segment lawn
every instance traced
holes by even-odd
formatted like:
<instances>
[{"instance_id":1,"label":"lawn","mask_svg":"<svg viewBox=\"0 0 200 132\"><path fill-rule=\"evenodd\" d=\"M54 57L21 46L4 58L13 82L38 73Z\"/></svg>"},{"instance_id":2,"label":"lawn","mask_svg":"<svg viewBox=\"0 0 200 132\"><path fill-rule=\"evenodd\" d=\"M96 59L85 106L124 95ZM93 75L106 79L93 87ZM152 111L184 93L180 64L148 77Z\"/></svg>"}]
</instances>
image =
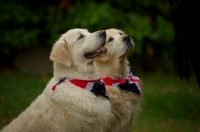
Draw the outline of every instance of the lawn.
<instances>
[{"instance_id":1,"label":"lawn","mask_svg":"<svg viewBox=\"0 0 200 132\"><path fill-rule=\"evenodd\" d=\"M142 110L137 119L134 127L132 132L200 132L200 89L197 84L194 76L191 76L188 83L184 80L180 80L174 73L165 73L161 72L147 73L142 71L138 73L142 81L145 95L141 105L142 106ZM23 111L27 107L28 107L33 100L42 92L52 75L39 75L23 73L15 72L1 72L0 75L0 129Z\"/></svg>"}]
</instances>

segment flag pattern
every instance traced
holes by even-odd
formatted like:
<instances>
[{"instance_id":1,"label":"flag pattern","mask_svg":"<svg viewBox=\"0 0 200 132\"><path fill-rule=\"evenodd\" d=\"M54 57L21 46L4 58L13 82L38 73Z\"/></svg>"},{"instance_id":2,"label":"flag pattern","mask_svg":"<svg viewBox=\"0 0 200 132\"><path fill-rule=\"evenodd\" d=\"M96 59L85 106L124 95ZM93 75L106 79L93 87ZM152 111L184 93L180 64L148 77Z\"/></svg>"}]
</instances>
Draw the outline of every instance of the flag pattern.
<instances>
[{"instance_id":1,"label":"flag pattern","mask_svg":"<svg viewBox=\"0 0 200 132\"><path fill-rule=\"evenodd\" d=\"M140 96L144 96L143 90L142 88L142 84L139 78L131 68L130 71L128 75L126 75L128 76L122 79L115 79L108 77L102 79L106 85L111 86L119 87L120 89L130 91L140 95Z\"/></svg>"},{"instance_id":2,"label":"flag pattern","mask_svg":"<svg viewBox=\"0 0 200 132\"><path fill-rule=\"evenodd\" d=\"M64 82L68 81L77 86L80 88L87 90L89 90L95 94L97 96L99 95L104 97L108 99L109 101L109 95L106 90L105 84L104 83L100 78L96 80L88 80L72 79L63 78L61 79L52 87L52 91L56 90L57 86L63 82Z\"/></svg>"}]
</instances>

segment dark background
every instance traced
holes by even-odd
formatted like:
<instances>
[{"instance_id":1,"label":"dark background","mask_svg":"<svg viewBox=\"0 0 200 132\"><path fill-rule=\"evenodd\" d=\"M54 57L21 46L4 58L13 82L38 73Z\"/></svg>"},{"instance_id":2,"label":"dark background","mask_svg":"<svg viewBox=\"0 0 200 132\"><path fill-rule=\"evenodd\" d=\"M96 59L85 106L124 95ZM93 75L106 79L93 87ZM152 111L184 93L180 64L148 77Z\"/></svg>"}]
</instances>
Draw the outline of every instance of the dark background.
<instances>
[{"instance_id":1,"label":"dark background","mask_svg":"<svg viewBox=\"0 0 200 132\"><path fill-rule=\"evenodd\" d=\"M49 56L52 45L60 36L63 33L72 28L87 28L90 32L110 28L114 28L121 29L132 37L135 43L135 49L129 57L132 64L146 71L154 71L158 70L169 71L169 67L173 68L173 29L169 14L169 5L168 0L134 0L136 1L129 0L125 1L117 0L99 0L95 1L89 0L76 0L75 2L72 0L59 0L55 1L45 0L41 1L37 0L31 0L27 1L23 0L8 0L0 2L0 37L1 35L0 44L0 71L7 69L24 70L22 71L31 70L38 71L40 72L47 71L52 68L52 64L49 60ZM174 72L172 68L170 71Z\"/></svg>"},{"instance_id":2,"label":"dark background","mask_svg":"<svg viewBox=\"0 0 200 132\"><path fill-rule=\"evenodd\" d=\"M33 100L43 91L48 82L52 77L53 69L53 65L49 58L51 48L58 38L69 29L78 28L86 28L91 32L104 29L111 28L121 29L132 37L135 43L135 47L129 58L129 60L134 70L140 78L142 82L144 93L144 97L141 106L141 111L132 132L200 132L200 94L198 85L190 64L190 78L188 82L179 78L174 66L174 32L169 13L170 8L168 0L98 0L94 1L90 0L56 0L52 1L48 0L31 0L27 1L23 0L1 0L0 3L0 93L0 129L9 123L28 107Z\"/></svg>"}]
</instances>

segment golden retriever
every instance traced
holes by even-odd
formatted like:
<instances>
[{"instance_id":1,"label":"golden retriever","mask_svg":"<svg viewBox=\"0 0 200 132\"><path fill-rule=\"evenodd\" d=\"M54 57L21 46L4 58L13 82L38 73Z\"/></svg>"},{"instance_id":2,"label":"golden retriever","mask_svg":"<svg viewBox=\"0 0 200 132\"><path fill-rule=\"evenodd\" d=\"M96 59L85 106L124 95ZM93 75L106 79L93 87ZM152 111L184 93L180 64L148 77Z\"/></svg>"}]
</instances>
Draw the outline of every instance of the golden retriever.
<instances>
[{"instance_id":1,"label":"golden retriever","mask_svg":"<svg viewBox=\"0 0 200 132\"><path fill-rule=\"evenodd\" d=\"M123 32L121 30L115 29L109 29L107 31L106 29L107 39L105 46L105 47L108 51L105 57L100 58L96 60L95 61L95 66L97 70L97 74L98 74L100 78L102 78L107 86L107 90L110 96L110 99L112 107L112 111L114 114L110 122L110 127L108 127L108 131L115 132L131 132L131 130L134 124L134 121L140 109L140 102L143 95L141 83L138 77L133 73L130 70L129 62L127 58L134 46L134 43L131 37L127 35Z\"/></svg>"},{"instance_id":2,"label":"golden retriever","mask_svg":"<svg viewBox=\"0 0 200 132\"><path fill-rule=\"evenodd\" d=\"M50 57L54 64L54 75L47 85L42 94L38 96L36 100L32 102L30 106L8 125L3 128L1 132L105 132L105 128L107 127L109 119L111 115L111 105L109 100L105 91L105 85L101 81L97 79L97 75L94 67L93 62L95 58L103 57L107 51L103 46L106 40L106 34L105 30L95 32L91 33L85 29L71 29L62 35L54 45L51 52Z\"/></svg>"}]
</instances>

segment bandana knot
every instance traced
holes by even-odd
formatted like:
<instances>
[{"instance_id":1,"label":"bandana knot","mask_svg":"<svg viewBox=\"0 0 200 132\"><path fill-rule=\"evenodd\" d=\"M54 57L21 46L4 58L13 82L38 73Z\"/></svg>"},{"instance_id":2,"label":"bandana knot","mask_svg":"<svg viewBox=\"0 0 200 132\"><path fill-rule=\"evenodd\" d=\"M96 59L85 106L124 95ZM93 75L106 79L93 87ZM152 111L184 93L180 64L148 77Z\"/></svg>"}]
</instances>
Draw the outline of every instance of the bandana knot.
<instances>
[{"instance_id":1,"label":"bandana knot","mask_svg":"<svg viewBox=\"0 0 200 132\"><path fill-rule=\"evenodd\" d=\"M130 91L140 95L140 96L144 96L143 90L142 88L142 84L138 76L136 76L136 74L132 71L134 70L130 70L130 71L127 77L123 79L115 79L108 77L102 79L106 85L111 86L115 86L121 88L119 89Z\"/></svg>"},{"instance_id":2,"label":"bandana knot","mask_svg":"<svg viewBox=\"0 0 200 132\"><path fill-rule=\"evenodd\" d=\"M63 78L61 79L52 87L52 90L53 92L60 83L68 81L77 86L80 88L87 90L89 90L95 94L97 96L99 95L104 97L108 99L109 99L109 95L106 90L105 84L104 83L100 78L96 80L88 80L72 79Z\"/></svg>"}]
</instances>

